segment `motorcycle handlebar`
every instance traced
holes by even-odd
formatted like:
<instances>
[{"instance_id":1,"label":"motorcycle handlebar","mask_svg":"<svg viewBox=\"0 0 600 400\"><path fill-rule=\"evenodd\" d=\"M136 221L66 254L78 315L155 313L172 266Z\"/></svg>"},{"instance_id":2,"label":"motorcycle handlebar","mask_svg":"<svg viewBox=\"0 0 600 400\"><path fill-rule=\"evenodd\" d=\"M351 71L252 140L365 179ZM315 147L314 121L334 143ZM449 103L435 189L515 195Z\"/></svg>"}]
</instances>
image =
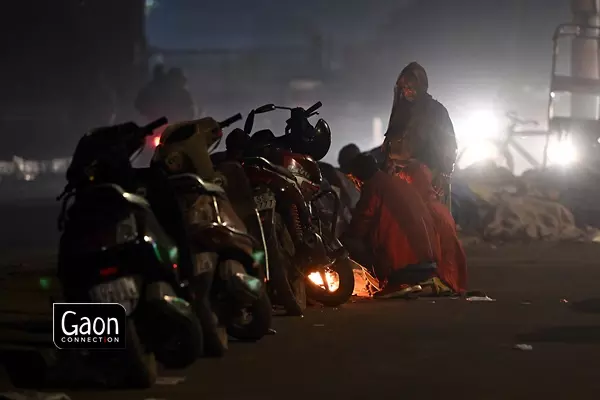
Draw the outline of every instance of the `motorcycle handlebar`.
<instances>
[{"instance_id":1,"label":"motorcycle handlebar","mask_svg":"<svg viewBox=\"0 0 600 400\"><path fill-rule=\"evenodd\" d=\"M323 102L319 101L312 106L306 110L306 114L309 115L316 111L317 110L322 107L322 103Z\"/></svg>"},{"instance_id":2,"label":"motorcycle handlebar","mask_svg":"<svg viewBox=\"0 0 600 400\"><path fill-rule=\"evenodd\" d=\"M144 134L144 136L148 136L151 135L154 130L168 123L168 119L165 117L161 117L154 121L141 128L141 130Z\"/></svg>"},{"instance_id":3,"label":"motorcycle handlebar","mask_svg":"<svg viewBox=\"0 0 600 400\"><path fill-rule=\"evenodd\" d=\"M237 113L237 114L221 122L219 122L219 126L222 128L225 128L242 119L242 117L241 113Z\"/></svg>"}]
</instances>

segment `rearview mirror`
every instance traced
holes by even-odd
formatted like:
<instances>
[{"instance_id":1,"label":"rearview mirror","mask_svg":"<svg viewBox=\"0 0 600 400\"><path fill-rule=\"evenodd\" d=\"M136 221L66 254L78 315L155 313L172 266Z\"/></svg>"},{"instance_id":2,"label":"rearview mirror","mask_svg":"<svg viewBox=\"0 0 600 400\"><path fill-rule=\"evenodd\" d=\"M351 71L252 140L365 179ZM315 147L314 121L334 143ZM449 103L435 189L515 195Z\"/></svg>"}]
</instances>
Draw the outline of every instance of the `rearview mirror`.
<instances>
[{"instance_id":1,"label":"rearview mirror","mask_svg":"<svg viewBox=\"0 0 600 400\"><path fill-rule=\"evenodd\" d=\"M254 110L255 114L259 114L269 112L275 110L276 108L274 104L266 104L262 106L261 106Z\"/></svg>"}]
</instances>

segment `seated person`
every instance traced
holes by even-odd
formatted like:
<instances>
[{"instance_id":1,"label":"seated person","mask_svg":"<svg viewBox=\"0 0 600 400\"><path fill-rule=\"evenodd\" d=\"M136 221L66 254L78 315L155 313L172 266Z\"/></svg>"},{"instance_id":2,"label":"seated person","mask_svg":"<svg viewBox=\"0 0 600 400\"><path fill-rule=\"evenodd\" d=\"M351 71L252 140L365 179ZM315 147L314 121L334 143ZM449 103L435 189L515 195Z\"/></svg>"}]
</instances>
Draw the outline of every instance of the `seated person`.
<instances>
[{"instance_id":1,"label":"seated person","mask_svg":"<svg viewBox=\"0 0 600 400\"><path fill-rule=\"evenodd\" d=\"M428 207L433 221L440 245L441 257L438 261L438 277L455 292L462 294L466 291L467 281L467 270L465 253L456 231L456 224L449 210L440 200L432 184L433 173L426 165L413 159L405 162L399 176L414 187Z\"/></svg>"},{"instance_id":2,"label":"seated person","mask_svg":"<svg viewBox=\"0 0 600 400\"><path fill-rule=\"evenodd\" d=\"M345 146L340 150L338 154L338 158L339 170L346 174L350 173L351 164L354 158L362 153L359 148L356 144L352 143Z\"/></svg>"},{"instance_id":3,"label":"seated person","mask_svg":"<svg viewBox=\"0 0 600 400\"><path fill-rule=\"evenodd\" d=\"M439 241L437 239L432 218L429 211L422 198L412 185L403 180L380 171L374 158L368 155L361 155L356 157L352 163L351 173L363 182L361 196L356 206L351 223L343 242L355 260L364 265L373 265L373 270L383 289L375 297L388 298L405 295L409 289L435 276L437 268L436 262L440 257Z\"/></svg>"}]
</instances>

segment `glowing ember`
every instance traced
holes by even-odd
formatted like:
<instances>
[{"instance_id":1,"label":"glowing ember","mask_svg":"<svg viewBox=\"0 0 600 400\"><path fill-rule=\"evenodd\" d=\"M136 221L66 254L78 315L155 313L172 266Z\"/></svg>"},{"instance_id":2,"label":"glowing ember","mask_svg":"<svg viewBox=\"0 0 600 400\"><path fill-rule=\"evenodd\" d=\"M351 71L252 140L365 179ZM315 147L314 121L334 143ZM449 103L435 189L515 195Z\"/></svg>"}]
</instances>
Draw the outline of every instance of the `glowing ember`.
<instances>
[{"instance_id":1,"label":"glowing ember","mask_svg":"<svg viewBox=\"0 0 600 400\"><path fill-rule=\"evenodd\" d=\"M153 146L157 148L160 143L160 136L157 136L153 138Z\"/></svg>"},{"instance_id":2,"label":"glowing ember","mask_svg":"<svg viewBox=\"0 0 600 400\"><path fill-rule=\"evenodd\" d=\"M339 289L339 275L334 271L328 270L324 273L326 278L328 287L330 292L333 292ZM316 285L325 288L323 280L319 272L314 272L310 274L309 273L308 277L311 282Z\"/></svg>"},{"instance_id":3,"label":"glowing ember","mask_svg":"<svg viewBox=\"0 0 600 400\"><path fill-rule=\"evenodd\" d=\"M353 175L351 174L347 174L348 179L352 182L358 191L361 191L363 183L362 181L361 181Z\"/></svg>"}]
</instances>

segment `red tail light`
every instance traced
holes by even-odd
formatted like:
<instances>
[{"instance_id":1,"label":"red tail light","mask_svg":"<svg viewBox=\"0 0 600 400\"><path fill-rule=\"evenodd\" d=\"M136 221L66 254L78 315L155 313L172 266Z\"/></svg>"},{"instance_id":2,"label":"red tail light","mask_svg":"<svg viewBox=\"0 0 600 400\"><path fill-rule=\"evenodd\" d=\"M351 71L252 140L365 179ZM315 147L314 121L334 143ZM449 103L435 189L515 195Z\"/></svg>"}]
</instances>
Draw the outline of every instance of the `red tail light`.
<instances>
[{"instance_id":1,"label":"red tail light","mask_svg":"<svg viewBox=\"0 0 600 400\"><path fill-rule=\"evenodd\" d=\"M100 270L100 275L104 277L105 277L117 274L118 272L118 268L116 267L108 267Z\"/></svg>"}]
</instances>

